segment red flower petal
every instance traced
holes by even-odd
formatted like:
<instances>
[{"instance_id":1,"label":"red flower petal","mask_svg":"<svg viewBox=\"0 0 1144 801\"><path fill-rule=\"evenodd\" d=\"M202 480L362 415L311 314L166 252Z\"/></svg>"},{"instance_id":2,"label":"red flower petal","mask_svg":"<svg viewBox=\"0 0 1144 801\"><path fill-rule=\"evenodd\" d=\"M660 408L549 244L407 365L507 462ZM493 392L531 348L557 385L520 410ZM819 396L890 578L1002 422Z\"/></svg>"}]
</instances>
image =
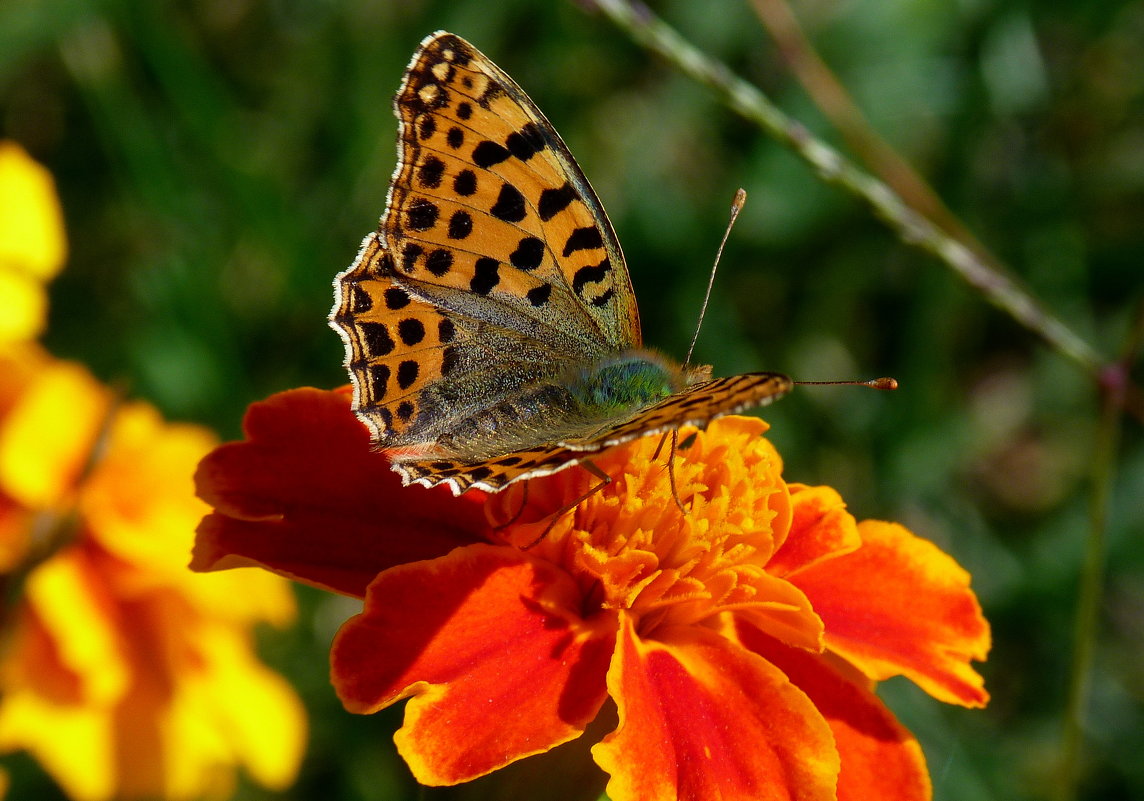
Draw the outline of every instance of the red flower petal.
<instances>
[{"instance_id":1,"label":"red flower petal","mask_svg":"<svg viewBox=\"0 0 1144 801\"><path fill-rule=\"evenodd\" d=\"M701 627L679 627L666 632L658 629L656 641L640 640L625 614L616 656L608 675L610 695L618 702L620 726L592 750L598 764L612 776L607 792L614 801L710 801L788 801L792 799L834 801L839 762L828 725L807 696L764 659Z\"/></svg>"},{"instance_id":2,"label":"red flower petal","mask_svg":"<svg viewBox=\"0 0 1144 801\"><path fill-rule=\"evenodd\" d=\"M579 619L580 590L563 571L511 548L476 545L456 550L439 559L397 567L382 573L369 588L364 611L343 625L332 648L332 681L348 710L368 714L411 695L402 729L395 736L401 754L421 784L438 785L468 781L530 754L540 753L578 736L597 713L606 697L605 677L617 627L614 613L601 614L588 623Z\"/></svg>"},{"instance_id":3,"label":"red flower petal","mask_svg":"<svg viewBox=\"0 0 1144 801\"><path fill-rule=\"evenodd\" d=\"M481 507L483 495L474 491L455 499L447 488L404 487L383 456L370 450L368 433L351 412L346 394L307 388L280 393L250 406L244 421L246 441L222 445L202 460L196 473L197 494L215 508L200 524L191 567L205 571L255 564L301 581L359 597L378 573L394 565L439 556L457 546L484 539L488 528Z\"/></svg>"},{"instance_id":4,"label":"red flower petal","mask_svg":"<svg viewBox=\"0 0 1144 801\"><path fill-rule=\"evenodd\" d=\"M828 655L824 657L787 647L750 626L740 626L740 641L784 672L811 700L830 725L841 760L838 788L838 801L865 801L869 799L893 799L897 801L927 801L931 796L930 782L921 748L915 739L864 684L863 677L846 664L832 665L831 661L842 661Z\"/></svg>"},{"instance_id":5,"label":"red flower petal","mask_svg":"<svg viewBox=\"0 0 1144 801\"><path fill-rule=\"evenodd\" d=\"M954 560L930 542L917 537L897 524L866 520L857 527L863 543L860 549L794 573L789 580L804 590L826 625L826 645L876 680L904 674L937 699L967 706L983 706L988 698L981 677L968 662L986 658L990 643L989 629L973 591L969 590L970 576Z\"/></svg>"}]
</instances>

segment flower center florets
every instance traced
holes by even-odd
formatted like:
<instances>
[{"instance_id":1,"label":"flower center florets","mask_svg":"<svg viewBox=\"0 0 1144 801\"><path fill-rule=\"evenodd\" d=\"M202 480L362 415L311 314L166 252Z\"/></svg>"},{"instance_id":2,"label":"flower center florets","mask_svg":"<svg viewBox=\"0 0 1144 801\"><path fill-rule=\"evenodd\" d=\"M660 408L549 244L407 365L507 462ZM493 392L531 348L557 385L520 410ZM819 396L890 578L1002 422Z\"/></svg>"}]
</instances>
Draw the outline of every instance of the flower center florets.
<instances>
[{"instance_id":1,"label":"flower center florets","mask_svg":"<svg viewBox=\"0 0 1144 801\"><path fill-rule=\"evenodd\" d=\"M679 503L675 499L665 464L667 448L654 463L655 437L612 450L597 462L613 481L589 497L552 528L551 539L541 548L581 582L589 605L599 609L624 609L638 616L643 631L667 624L696 622L730 609L760 601L760 580L770 558L784 538L789 521L789 496L780 476L781 462L761 434L761 422L739 418L722 424L714 433L701 434L689 449L675 453L673 467Z\"/></svg>"}]
</instances>

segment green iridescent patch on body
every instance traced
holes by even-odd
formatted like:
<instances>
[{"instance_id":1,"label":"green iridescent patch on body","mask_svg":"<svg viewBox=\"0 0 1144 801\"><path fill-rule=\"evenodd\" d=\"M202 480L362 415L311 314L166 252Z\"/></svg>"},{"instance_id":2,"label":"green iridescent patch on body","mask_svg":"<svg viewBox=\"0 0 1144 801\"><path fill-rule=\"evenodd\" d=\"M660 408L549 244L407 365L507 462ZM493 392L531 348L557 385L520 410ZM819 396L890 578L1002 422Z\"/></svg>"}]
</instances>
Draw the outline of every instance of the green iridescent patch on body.
<instances>
[{"instance_id":1,"label":"green iridescent patch on body","mask_svg":"<svg viewBox=\"0 0 1144 801\"><path fill-rule=\"evenodd\" d=\"M619 411L641 409L651 405L671 395L679 389L676 378L678 371L673 371L641 354L623 354L605 361L582 369L569 388L574 399L578 402L588 417L608 416Z\"/></svg>"}]
</instances>

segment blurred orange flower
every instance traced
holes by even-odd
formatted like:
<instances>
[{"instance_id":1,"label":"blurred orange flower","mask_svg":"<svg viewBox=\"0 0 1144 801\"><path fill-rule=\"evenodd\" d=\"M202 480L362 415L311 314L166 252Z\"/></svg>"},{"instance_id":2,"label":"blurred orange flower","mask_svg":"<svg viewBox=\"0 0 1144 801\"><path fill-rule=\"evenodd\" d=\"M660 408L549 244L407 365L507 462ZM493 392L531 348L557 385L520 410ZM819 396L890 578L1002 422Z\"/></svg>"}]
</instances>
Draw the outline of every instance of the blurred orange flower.
<instances>
[{"instance_id":1,"label":"blurred orange flower","mask_svg":"<svg viewBox=\"0 0 1144 801\"><path fill-rule=\"evenodd\" d=\"M343 626L332 648L332 682L347 709L368 714L411 696L396 745L418 780L429 785L459 784L579 737L613 703L619 725L592 748L593 759L610 777L607 792L616 801L659 799L927 799L931 788L919 745L872 693L874 681L903 674L939 700L975 707L987 701L981 677L969 665L989 651L989 632L965 572L936 547L893 523L855 521L833 489L785 484L780 457L763 435L765 424L753 418L723 418L699 434L674 464L684 514L675 503L662 465L651 461L657 442L644 439L613 449L596 460L614 481L560 518L539 544L525 551L550 522L549 513L581 495L594 479L575 469L538 479L517 487L491 497L472 491L455 499L446 489L404 488L350 411L347 394L308 389L279 394L248 410L245 442L223 445L202 461L197 477L199 494L216 509L201 524L192 566L201 571L256 564L301 581L364 599L364 610ZM566 788L548 786L547 797L563 797Z\"/></svg>"},{"instance_id":2,"label":"blurred orange flower","mask_svg":"<svg viewBox=\"0 0 1144 801\"><path fill-rule=\"evenodd\" d=\"M62 217L52 178L46 169L37 163L15 142L0 140L0 296L3 300L0 316L0 343L33 339L40 333L45 319L46 301L43 284L60 270L65 259L66 247Z\"/></svg>"},{"instance_id":3,"label":"blurred orange flower","mask_svg":"<svg viewBox=\"0 0 1144 801\"><path fill-rule=\"evenodd\" d=\"M288 584L267 574L198 576L185 569L193 528L206 509L192 494L191 477L195 464L216 442L205 428L165 423L147 403L119 402L81 366L55 359L28 340L42 320L42 288L35 283L53 273L63 256L61 232L42 222L59 217L49 178L14 145L0 144L0 283L14 280L28 292L0 293L0 319L23 321L0 335L0 741L0 751L28 750L72 798L85 801L119 798L190 799L230 795L236 766L244 765L258 782L276 788L290 783L296 772L304 742L305 718L299 702L285 681L256 660L250 629L255 622L288 623L295 613ZM36 207L50 200L53 211Z\"/></svg>"}]
</instances>

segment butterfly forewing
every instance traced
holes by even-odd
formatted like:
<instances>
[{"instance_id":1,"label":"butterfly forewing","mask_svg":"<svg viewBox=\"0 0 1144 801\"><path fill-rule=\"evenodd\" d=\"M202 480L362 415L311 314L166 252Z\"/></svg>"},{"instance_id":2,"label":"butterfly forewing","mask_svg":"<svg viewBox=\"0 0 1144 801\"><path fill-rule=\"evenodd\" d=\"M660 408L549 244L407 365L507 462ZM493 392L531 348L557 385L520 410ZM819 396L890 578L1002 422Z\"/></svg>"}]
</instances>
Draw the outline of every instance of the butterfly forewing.
<instances>
[{"instance_id":1,"label":"butterfly forewing","mask_svg":"<svg viewBox=\"0 0 1144 801\"><path fill-rule=\"evenodd\" d=\"M638 312L618 243L596 197L556 132L516 83L460 37L442 33L428 38L414 57L394 104L400 121L398 166L380 233L400 275L416 290L422 283L486 297L530 320L539 339L552 334L575 339L581 352L594 355L639 345ZM436 296L437 302L464 302L447 293Z\"/></svg>"}]
</instances>

